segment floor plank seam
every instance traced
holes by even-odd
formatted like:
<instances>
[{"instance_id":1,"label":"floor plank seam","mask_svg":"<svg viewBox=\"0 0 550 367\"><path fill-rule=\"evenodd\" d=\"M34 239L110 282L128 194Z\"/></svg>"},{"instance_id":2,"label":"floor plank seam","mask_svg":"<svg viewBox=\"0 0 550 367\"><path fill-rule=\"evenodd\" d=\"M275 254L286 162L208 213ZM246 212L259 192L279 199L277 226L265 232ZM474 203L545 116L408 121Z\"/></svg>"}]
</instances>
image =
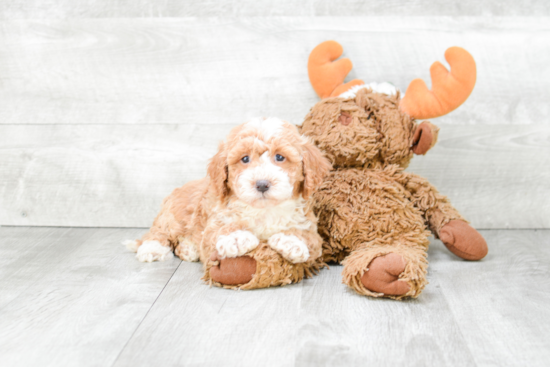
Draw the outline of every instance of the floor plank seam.
<instances>
[{"instance_id":1,"label":"floor plank seam","mask_svg":"<svg viewBox=\"0 0 550 367\"><path fill-rule=\"evenodd\" d=\"M138 324L133 332L124 345L111 365L111 367L115 366L115 365L123 352L126 348L129 343L130 342L141 325L147 317L157 301L163 293L169 283L183 262L182 260L178 265L174 270L174 271L163 287L145 314L142 319Z\"/></svg>"}]
</instances>

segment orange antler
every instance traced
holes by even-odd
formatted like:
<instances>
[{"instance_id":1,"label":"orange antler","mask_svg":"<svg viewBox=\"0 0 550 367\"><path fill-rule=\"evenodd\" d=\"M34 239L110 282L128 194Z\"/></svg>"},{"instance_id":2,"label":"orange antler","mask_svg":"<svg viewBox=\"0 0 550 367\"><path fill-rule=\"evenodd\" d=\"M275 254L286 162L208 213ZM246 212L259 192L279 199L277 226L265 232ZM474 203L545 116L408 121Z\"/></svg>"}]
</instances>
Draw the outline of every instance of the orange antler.
<instances>
[{"instance_id":1,"label":"orange antler","mask_svg":"<svg viewBox=\"0 0 550 367\"><path fill-rule=\"evenodd\" d=\"M430 91L422 79L416 79L411 82L400 104L401 109L412 117L419 119L433 118L447 114L457 108L466 101L473 89L476 81L476 65L472 56L465 50L459 47L451 47L445 51L445 58L452 68L450 72L439 62L433 63L430 69L432 84L432 90Z\"/></svg>"},{"instance_id":2,"label":"orange antler","mask_svg":"<svg viewBox=\"0 0 550 367\"><path fill-rule=\"evenodd\" d=\"M356 80L343 84L345 78L352 68L352 62L347 58L334 61L343 54L343 49L341 45L334 41L325 41L314 48L310 54L308 62L308 72L310 81L317 94L322 98L338 95L355 85L365 84L360 80Z\"/></svg>"}]
</instances>

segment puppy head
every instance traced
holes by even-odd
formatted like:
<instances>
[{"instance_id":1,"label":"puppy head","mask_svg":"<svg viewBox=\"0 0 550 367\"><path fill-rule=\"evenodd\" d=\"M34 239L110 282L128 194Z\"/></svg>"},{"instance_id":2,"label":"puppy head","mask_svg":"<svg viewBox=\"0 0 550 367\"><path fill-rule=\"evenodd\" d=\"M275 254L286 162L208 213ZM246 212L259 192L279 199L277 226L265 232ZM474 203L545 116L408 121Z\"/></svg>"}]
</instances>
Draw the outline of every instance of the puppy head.
<instances>
[{"instance_id":1,"label":"puppy head","mask_svg":"<svg viewBox=\"0 0 550 367\"><path fill-rule=\"evenodd\" d=\"M330 164L322 155L320 151L306 138L300 135L297 128L291 124L275 118L258 118L237 127L231 131L226 141L220 145L219 150L212 160L208 168L208 172L214 189L221 201L234 197L256 207L262 207L273 206L290 199L296 199L301 196L307 200L321 183L324 177L330 169Z\"/></svg>"}]
</instances>

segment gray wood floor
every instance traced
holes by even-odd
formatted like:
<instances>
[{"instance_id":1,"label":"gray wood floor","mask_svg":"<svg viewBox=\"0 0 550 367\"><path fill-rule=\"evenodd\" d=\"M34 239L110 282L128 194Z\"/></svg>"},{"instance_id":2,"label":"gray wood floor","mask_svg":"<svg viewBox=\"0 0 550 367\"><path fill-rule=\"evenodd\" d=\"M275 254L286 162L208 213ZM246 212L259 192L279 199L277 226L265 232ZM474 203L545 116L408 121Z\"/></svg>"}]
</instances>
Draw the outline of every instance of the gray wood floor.
<instances>
[{"instance_id":1,"label":"gray wood floor","mask_svg":"<svg viewBox=\"0 0 550 367\"><path fill-rule=\"evenodd\" d=\"M304 282L286 287L253 291L234 291L208 287L201 280L201 264L181 262L175 258L165 263L141 264L118 242L141 235L145 229L16 227L1 227L0 235L0 366L213 366L228 365L251 366L396 366L548 366L550 352L550 230L482 230L490 246L489 257L478 263L462 261L447 251L439 241L433 241L429 253L430 260L429 285L419 299L399 302L357 296L340 282L341 266L335 266Z\"/></svg>"}]
</instances>

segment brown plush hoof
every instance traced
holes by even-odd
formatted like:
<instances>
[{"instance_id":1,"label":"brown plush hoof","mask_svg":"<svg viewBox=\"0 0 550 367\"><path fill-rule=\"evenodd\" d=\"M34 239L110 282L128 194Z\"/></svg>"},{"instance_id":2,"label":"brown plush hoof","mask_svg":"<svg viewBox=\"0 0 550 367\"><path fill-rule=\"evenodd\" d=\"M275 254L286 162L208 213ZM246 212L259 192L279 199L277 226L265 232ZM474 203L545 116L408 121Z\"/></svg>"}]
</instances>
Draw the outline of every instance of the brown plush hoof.
<instances>
[{"instance_id":1,"label":"brown plush hoof","mask_svg":"<svg viewBox=\"0 0 550 367\"><path fill-rule=\"evenodd\" d=\"M369 265L369 270L365 272L361 279L363 285L371 291L385 294L386 295L397 296L406 294L410 289L410 285L404 281L398 280L399 275L405 270L406 263L402 256L396 253L390 253L390 254L374 258Z\"/></svg>"},{"instance_id":2,"label":"brown plush hoof","mask_svg":"<svg viewBox=\"0 0 550 367\"><path fill-rule=\"evenodd\" d=\"M210 260L219 262L219 264L210 268L210 278L216 282L226 285L240 285L248 283L253 277L256 272L256 260L248 256L244 256L233 258L220 259L216 250L211 256Z\"/></svg>"},{"instance_id":3,"label":"brown plush hoof","mask_svg":"<svg viewBox=\"0 0 550 367\"><path fill-rule=\"evenodd\" d=\"M478 231L465 222L460 220L452 220L440 230L439 236L441 240L452 253L466 260L479 260L486 256L488 252L487 244L485 240Z\"/></svg>"}]
</instances>

